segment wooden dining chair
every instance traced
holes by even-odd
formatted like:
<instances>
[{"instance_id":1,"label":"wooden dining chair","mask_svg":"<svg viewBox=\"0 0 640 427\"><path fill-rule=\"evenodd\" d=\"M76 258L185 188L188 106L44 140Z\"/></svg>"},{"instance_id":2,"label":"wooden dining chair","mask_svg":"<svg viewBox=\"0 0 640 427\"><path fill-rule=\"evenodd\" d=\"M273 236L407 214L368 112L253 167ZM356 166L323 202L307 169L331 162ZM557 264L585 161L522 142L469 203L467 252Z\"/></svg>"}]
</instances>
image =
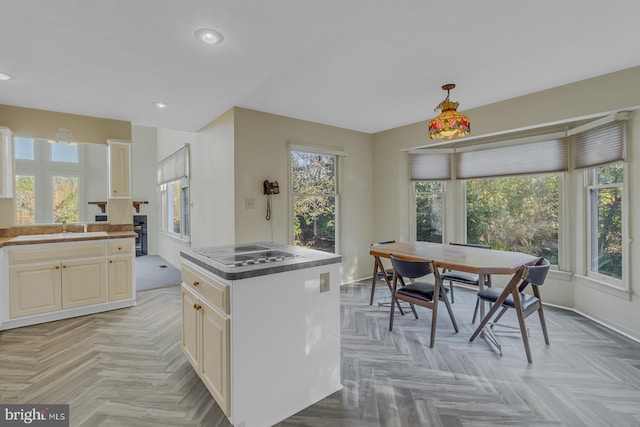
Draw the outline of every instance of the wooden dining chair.
<instances>
[{"instance_id":1,"label":"wooden dining chair","mask_svg":"<svg viewBox=\"0 0 640 427\"><path fill-rule=\"evenodd\" d=\"M442 285L439 272L434 261L421 261L419 262L401 259L391 254L390 258L394 271L392 286L392 299L390 313L389 330L393 331L393 325L395 309L395 304L400 300L408 302L415 317L417 320L418 316L414 304L428 308L432 310L432 314L430 340L430 348L434 346L439 301L442 300L445 304L456 333L459 331L455 317L450 305L446 294L446 290ZM433 283L414 280L433 274L434 278ZM407 285L405 279L413 280Z\"/></svg>"},{"instance_id":2,"label":"wooden dining chair","mask_svg":"<svg viewBox=\"0 0 640 427\"><path fill-rule=\"evenodd\" d=\"M376 256L374 258L374 268L372 278L370 301L370 305L373 304L377 280L383 280L391 292L392 287L391 282L393 279L393 268L386 269L381 261L380 257ZM370 245L374 246L386 244L395 243L395 240L376 242ZM401 314L404 315L404 312L398 301L397 306L399 309ZM388 301L383 303L379 303L379 306L386 306L390 304Z\"/></svg>"},{"instance_id":3,"label":"wooden dining chair","mask_svg":"<svg viewBox=\"0 0 640 427\"><path fill-rule=\"evenodd\" d=\"M448 269L444 269L441 276L442 282L449 281L449 289L451 297L451 303L455 303L454 289L453 282L479 287L479 282L480 278L478 274L470 273ZM450 242L450 245L472 247L487 249L491 249L491 247L487 245L477 244L467 244ZM484 286L491 287L491 275L485 275L484 280ZM476 311L478 306L478 301L476 304Z\"/></svg>"},{"instance_id":4,"label":"wooden dining chair","mask_svg":"<svg viewBox=\"0 0 640 427\"><path fill-rule=\"evenodd\" d=\"M545 344L549 346L549 340L539 288L544 284L550 265L548 260L541 258L533 265L520 267L504 289L496 288L486 288L478 293L478 301L487 301L492 303L492 307L482 320L469 341L473 341L487 324L501 326L505 325L497 323L508 309L515 309L522 338L528 362L532 364L532 358L525 321L527 317L535 312L538 312L544 338ZM532 295L523 291L531 284ZM500 308L502 309L491 323L490 321ZM474 312L474 322L476 316Z\"/></svg>"}]
</instances>

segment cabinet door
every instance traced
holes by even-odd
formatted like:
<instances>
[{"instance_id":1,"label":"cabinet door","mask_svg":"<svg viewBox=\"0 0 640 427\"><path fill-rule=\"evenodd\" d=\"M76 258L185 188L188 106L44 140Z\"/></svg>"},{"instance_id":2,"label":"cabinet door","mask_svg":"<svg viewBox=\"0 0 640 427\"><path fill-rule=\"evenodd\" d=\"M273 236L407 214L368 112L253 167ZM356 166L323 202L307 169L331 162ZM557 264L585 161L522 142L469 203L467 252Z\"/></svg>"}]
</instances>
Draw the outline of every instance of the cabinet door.
<instances>
[{"instance_id":1,"label":"cabinet door","mask_svg":"<svg viewBox=\"0 0 640 427\"><path fill-rule=\"evenodd\" d=\"M199 347L198 340L199 332L198 311L199 301L197 297L190 292L185 291L183 286L182 293L182 342L181 344L183 352L196 371L199 372Z\"/></svg>"},{"instance_id":2,"label":"cabinet door","mask_svg":"<svg viewBox=\"0 0 640 427\"><path fill-rule=\"evenodd\" d=\"M130 152L131 144L127 142L108 140L108 146L109 154L108 158L109 162L109 197L115 199L120 198L127 199L131 198L131 163Z\"/></svg>"},{"instance_id":3,"label":"cabinet door","mask_svg":"<svg viewBox=\"0 0 640 427\"><path fill-rule=\"evenodd\" d=\"M106 261L103 257L98 259L63 261L61 262L62 272L62 308L64 309L102 303L106 302Z\"/></svg>"},{"instance_id":4,"label":"cabinet door","mask_svg":"<svg viewBox=\"0 0 640 427\"><path fill-rule=\"evenodd\" d=\"M112 301L129 298L132 298L132 256L120 256L118 257L110 257L108 265L108 300Z\"/></svg>"},{"instance_id":5,"label":"cabinet door","mask_svg":"<svg viewBox=\"0 0 640 427\"><path fill-rule=\"evenodd\" d=\"M12 318L56 311L61 309L61 280L60 263L57 262L53 263L31 264L25 265L13 266L9 268L10 272L9 282L10 288L10 317Z\"/></svg>"},{"instance_id":6,"label":"cabinet door","mask_svg":"<svg viewBox=\"0 0 640 427\"><path fill-rule=\"evenodd\" d=\"M230 331L230 320L221 314L210 305L205 302L201 302L200 316L201 326L202 347L201 364L201 372L200 377L209 390L216 401L227 416L230 416L230 365L229 361L230 349L229 335Z\"/></svg>"},{"instance_id":7,"label":"cabinet door","mask_svg":"<svg viewBox=\"0 0 640 427\"><path fill-rule=\"evenodd\" d=\"M11 131L7 128L0 128L0 198L13 198L14 163L13 144L13 139ZM6 225L11 225L10 223Z\"/></svg>"}]
</instances>

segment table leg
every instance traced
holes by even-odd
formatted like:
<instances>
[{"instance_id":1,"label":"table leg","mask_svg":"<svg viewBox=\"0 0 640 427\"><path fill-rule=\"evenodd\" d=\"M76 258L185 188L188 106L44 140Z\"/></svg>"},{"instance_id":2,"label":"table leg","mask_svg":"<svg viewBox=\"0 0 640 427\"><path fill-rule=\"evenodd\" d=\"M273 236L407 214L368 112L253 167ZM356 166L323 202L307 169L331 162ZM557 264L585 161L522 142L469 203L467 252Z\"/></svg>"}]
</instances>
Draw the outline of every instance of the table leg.
<instances>
[{"instance_id":1,"label":"table leg","mask_svg":"<svg viewBox=\"0 0 640 427\"><path fill-rule=\"evenodd\" d=\"M485 340L498 351L499 354L502 355L501 345L494 334L492 330L486 327L486 325L481 329L481 334ZM484 320L485 316L485 305L484 301L479 300L479 305L480 319ZM485 284L485 274L479 274L479 282L478 280L479 287L479 291L483 291Z\"/></svg>"}]
</instances>

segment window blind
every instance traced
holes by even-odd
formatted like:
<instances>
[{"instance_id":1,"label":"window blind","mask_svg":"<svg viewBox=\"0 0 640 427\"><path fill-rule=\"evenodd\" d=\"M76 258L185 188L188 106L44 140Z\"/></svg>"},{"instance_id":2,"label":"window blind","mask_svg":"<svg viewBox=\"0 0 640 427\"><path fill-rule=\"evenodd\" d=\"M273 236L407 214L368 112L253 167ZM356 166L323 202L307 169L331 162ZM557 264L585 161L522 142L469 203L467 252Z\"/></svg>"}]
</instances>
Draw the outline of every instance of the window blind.
<instances>
[{"instance_id":1,"label":"window blind","mask_svg":"<svg viewBox=\"0 0 640 427\"><path fill-rule=\"evenodd\" d=\"M566 139L552 139L548 140L517 145L503 146L456 153L456 166L457 177L461 179L506 176L567 171L568 165L568 153Z\"/></svg>"},{"instance_id":2,"label":"window blind","mask_svg":"<svg viewBox=\"0 0 640 427\"><path fill-rule=\"evenodd\" d=\"M451 180L451 153L435 153L433 154L410 154L410 178L412 181L445 180Z\"/></svg>"},{"instance_id":3,"label":"window blind","mask_svg":"<svg viewBox=\"0 0 640 427\"><path fill-rule=\"evenodd\" d=\"M158 183L160 184L176 180L181 178L185 178L189 177L189 144L185 144L185 145L173 153L158 162Z\"/></svg>"},{"instance_id":4,"label":"window blind","mask_svg":"<svg viewBox=\"0 0 640 427\"><path fill-rule=\"evenodd\" d=\"M619 161L624 160L625 156L626 128L626 121L616 121L576 134L575 139L574 164L575 169L581 169L603 165Z\"/></svg>"}]
</instances>

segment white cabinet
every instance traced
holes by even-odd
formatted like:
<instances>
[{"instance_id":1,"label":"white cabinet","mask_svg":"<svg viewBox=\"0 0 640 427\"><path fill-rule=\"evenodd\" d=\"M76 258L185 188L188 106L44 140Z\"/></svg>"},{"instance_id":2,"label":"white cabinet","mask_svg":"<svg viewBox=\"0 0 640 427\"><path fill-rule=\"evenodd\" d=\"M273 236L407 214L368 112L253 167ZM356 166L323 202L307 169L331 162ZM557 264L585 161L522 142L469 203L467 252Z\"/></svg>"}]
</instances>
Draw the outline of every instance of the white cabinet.
<instances>
[{"instance_id":1,"label":"white cabinet","mask_svg":"<svg viewBox=\"0 0 640 427\"><path fill-rule=\"evenodd\" d=\"M227 314L229 306L229 286L215 280L207 273L193 266L183 262L182 270L183 274L182 295L183 318L182 327L182 348L183 352L196 371L207 388L227 417L230 416L230 327L231 319Z\"/></svg>"},{"instance_id":2,"label":"white cabinet","mask_svg":"<svg viewBox=\"0 0 640 427\"><path fill-rule=\"evenodd\" d=\"M102 258L84 260L86 259L69 260L61 261L62 287L62 308L65 309L79 307L106 302L106 260Z\"/></svg>"},{"instance_id":3,"label":"white cabinet","mask_svg":"<svg viewBox=\"0 0 640 427\"><path fill-rule=\"evenodd\" d=\"M116 199L129 199L132 197L131 182L131 143L123 141L112 140L108 140L108 150L109 190L109 198Z\"/></svg>"},{"instance_id":4,"label":"white cabinet","mask_svg":"<svg viewBox=\"0 0 640 427\"><path fill-rule=\"evenodd\" d=\"M108 301L115 301L133 297L133 241L119 241L108 244Z\"/></svg>"},{"instance_id":5,"label":"white cabinet","mask_svg":"<svg viewBox=\"0 0 640 427\"><path fill-rule=\"evenodd\" d=\"M3 249L5 255L2 263L9 268L0 270L0 330L29 325L135 305L135 285L133 275L133 254L134 238L111 240L96 240L80 242L32 244L9 246Z\"/></svg>"},{"instance_id":6,"label":"white cabinet","mask_svg":"<svg viewBox=\"0 0 640 427\"><path fill-rule=\"evenodd\" d=\"M9 267L10 299L10 311L9 316L12 318L50 312L62 309L61 296L61 283L60 262L48 262L50 263L29 264L13 266Z\"/></svg>"},{"instance_id":7,"label":"white cabinet","mask_svg":"<svg viewBox=\"0 0 640 427\"><path fill-rule=\"evenodd\" d=\"M14 165L13 144L13 138L11 130L5 127L0 127L0 198L13 198Z\"/></svg>"}]
</instances>

